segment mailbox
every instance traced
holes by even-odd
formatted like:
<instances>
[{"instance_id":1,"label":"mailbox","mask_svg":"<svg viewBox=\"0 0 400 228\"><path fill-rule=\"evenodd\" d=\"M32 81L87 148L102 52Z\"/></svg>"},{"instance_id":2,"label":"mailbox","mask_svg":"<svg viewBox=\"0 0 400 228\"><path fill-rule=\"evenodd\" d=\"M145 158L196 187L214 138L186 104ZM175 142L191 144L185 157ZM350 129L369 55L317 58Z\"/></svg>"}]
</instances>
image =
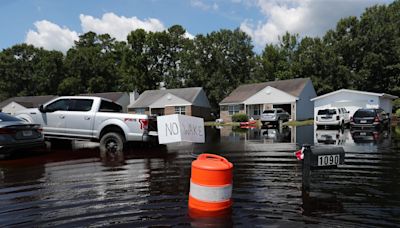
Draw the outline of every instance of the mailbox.
<instances>
[{"instance_id":1,"label":"mailbox","mask_svg":"<svg viewBox=\"0 0 400 228\"><path fill-rule=\"evenodd\" d=\"M315 147L311 148L311 146L307 144L304 144L302 149L304 157L303 161L302 176L302 184L303 182L302 189L308 193L310 189L310 170L335 168L340 164L344 164L345 153L343 147Z\"/></svg>"},{"instance_id":2,"label":"mailbox","mask_svg":"<svg viewBox=\"0 0 400 228\"><path fill-rule=\"evenodd\" d=\"M310 156L310 166L314 168L333 167L335 167L340 164L344 164L345 153L343 148L341 147L316 147L314 148L310 148L311 151Z\"/></svg>"}]
</instances>

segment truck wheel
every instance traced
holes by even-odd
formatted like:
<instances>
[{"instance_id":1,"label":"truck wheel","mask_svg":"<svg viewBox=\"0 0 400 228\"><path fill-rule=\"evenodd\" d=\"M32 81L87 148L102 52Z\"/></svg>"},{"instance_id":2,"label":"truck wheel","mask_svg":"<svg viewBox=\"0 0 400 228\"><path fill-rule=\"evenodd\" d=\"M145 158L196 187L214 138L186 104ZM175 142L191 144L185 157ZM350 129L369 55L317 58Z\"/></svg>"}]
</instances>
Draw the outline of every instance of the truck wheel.
<instances>
[{"instance_id":1,"label":"truck wheel","mask_svg":"<svg viewBox=\"0 0 400 228\"><path fill-rule=\"evenodd\" d=\"M103 152L119 152L123 151L124 147L124 139L122 135L121 137L121 134L114 132L110 132L103 135L103 136L100 140L100 151Z\"/></svg>"}]
</instances>

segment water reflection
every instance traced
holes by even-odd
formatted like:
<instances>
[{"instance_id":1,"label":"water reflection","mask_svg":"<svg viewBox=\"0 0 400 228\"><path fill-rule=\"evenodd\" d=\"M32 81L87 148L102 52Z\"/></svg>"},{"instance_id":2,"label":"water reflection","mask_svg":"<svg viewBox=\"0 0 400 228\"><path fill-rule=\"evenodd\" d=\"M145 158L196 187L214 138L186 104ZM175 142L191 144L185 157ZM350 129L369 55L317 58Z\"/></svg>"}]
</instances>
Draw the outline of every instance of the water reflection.
<instances>
[{"instance_id":1,"label":"water reflection","mask_svg":"<svg viewBox=\"0 0 400 228\"><path fill-rule=\"evenodd\" d=\"M361 149L362 148L369 150L376 150L378 146L381 147L389 147L391 144L391 130L386 128L382 129L360 129L356 130L350 129L333 129L335 130L316 129L315 132L314 142L316 145L320 144L342 146L346 148L347 147L350 151L357 147ZM394 127L395 132L396 127Z\"/></svg>"},{"instance_id":2,"label":"water reflection","mask_svg":"<svg viewBox=\"0 0 400 228\"><path fill-rule=\"evenodd\" d=\"M346 143L350 139L351 135L350 135L348 130L339 129L333 130L323 130L317 129L315 132L315 143L318 144L338 145L342 145Z\"/></svg>"},{"instance_id":3,"label":"water reflection","mask_svg":"<svg viewBox=\"0 0 400 228\"><path fill-rule=\"evenodd\" d=\"M313 144L313 126L302 126L298 127L280 126L281 127L269 128L255 128L257 127L249 128L231 127L227 127L219 128L221 138L227 141L234 143L243 142L248 143L281 144L296 144L300 145L305 144Z\"/></svg>"},{"instance_id":4,"label":"water reflection","mask_svg":"<svg viewBox=\"0 0 400 228\"><path fill-rule=\"evenodd\" d=\"M379 137L360 134L353 136L351 130L337 131L314 131L314 126L292 128L254 129L234 129L225 127L221 129L206 128L206 144L192 144L188 143L172 144L162 148L148 148L134 145L122 154L101 154L96 147L92 148L87 145L75 146L71 149L60 149L43 155L0 162L0 226L51 227L55 226L74 227L111 226L147 227L204 226L232 226L243 227L254 226L299 227L309 226L328 227L383 227L396 227L399 223L400 194L399 170L400 156L400 126L385 132L379 132ZM234 201L231 214L225 217L215 218L197 218L189 215L187 204L190 179L190 169L193 155L206 152L221 154L234 164L234 177L232 197ZM335 169L313 171L310 175L310 192L306 194L302 191L301 163L293 156L294 146L309 143L310 139L317 145L343 146L346 152L345 164ZM356 137L367 136L359 142Z\"/></svg>"},{"instance_id":5,"label":"water reflection","mask_svg":"<svg viewBox=\"0 0 400 228\"><path fill-rule=\"evenodd\" d=\"M353 139L354 143L361 144L365 143L380 144L384 144L386 140L387 142L389 139L389 130L387 129L377 130L379 129L372 129L368 130L351 130L351 135Z\"/></svg>"}]
</instances>

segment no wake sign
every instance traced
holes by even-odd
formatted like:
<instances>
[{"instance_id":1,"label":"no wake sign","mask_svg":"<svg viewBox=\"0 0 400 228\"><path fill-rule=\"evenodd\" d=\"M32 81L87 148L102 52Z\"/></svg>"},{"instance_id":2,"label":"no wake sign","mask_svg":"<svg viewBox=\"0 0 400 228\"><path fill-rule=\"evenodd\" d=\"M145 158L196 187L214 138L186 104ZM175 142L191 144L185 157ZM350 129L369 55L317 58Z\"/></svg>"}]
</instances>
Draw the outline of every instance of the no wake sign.
<instances>
[{"instance_id":1,"label":"no wake sign","mask_svg":"<svg viewBox=\"0 0 400 228\"><path fill-rule=\"evenodd\" d=\"M165 144L177 142L185 142L204 143L205 139L204 120L201 118L176 114L171 115L161 116L157 116L158 138L160 144Z\"/></svg>"}]
</instances>

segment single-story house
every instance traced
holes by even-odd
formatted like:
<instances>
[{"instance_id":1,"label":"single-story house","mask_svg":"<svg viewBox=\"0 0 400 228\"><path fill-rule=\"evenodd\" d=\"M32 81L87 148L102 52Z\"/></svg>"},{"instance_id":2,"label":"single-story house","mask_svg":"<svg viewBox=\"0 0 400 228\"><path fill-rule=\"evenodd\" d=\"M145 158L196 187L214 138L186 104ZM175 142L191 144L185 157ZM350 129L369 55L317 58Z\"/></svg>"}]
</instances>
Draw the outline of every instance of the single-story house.
<instances>
[{"instance_id":1,"label":"single-story house","mask_svg":"<svg viewBox=\"0 0 400 228\"><path fill-rule=\"evenodd\" d=\"M122 110L123 112L127 112L127 108L129 104L133 103L138 96L138 93L136 92L126 93L128 92L106 92L102 93L82 94L79 95L82 96L94 96L103 98L108 99L121 105L123 109Z\"/></svg>"},{"instance_id":2,"label":"single-story house","mask_svg":"<svg viewBox=\"0 0 400 228\"><path fill-rule=\"evenodd\" d=\"M313 117L313 111L314 103L309 99L316 97L316 93L311 80L308 78L299 78L295 79L273 81L261 83L241 85L220 102L220 117L226 122L232 122L231 115L238 113L245 113L250 118L259 119L263 110L275 108L282 108L290 114L292 120L305 120Z\"/></svg>"},{"instance_id":3,"label":"single-story house","mask_svg":"<svg viewBox=\"0 0 400 228\"><path fill-rule=\"evenodd\" d=\"M310 100L314 102L314 110L315 116L319 110L334 107L345 108L349 113L351 117L358 109L363 108L381 108L388 113L392 113L392 100L393 100L399 97L393 95L382 93L378 93L361 91L345 89L341 89L336 91L319 96Z\"/></svg>"},{"instance_id":4,"label":"single-story house","mask_svg":"<svg viewBox=\"0 0 400 228\"><path fill-rule=\"evenodd\" d=\"M7 113L13 115L17 112L28 108L37 108L42 104L46 103L51 100L57 97L58 96L50 95L46 95L44 96L31 96L15 97L9 98L5 100L0 103L0 108L2 112Z\"/></svg>"},{"instance_id":5,"label":"single-story house","mask_svg":"<svg viewBox=\"0 0 400 228\"><path fill-rule=\"evenodd\" d=\"M148 90L142 93L136 101L132 104L128 106L128 112L155 115L180 114L201 117L207 120L209 120L211 116L210 112L211 108L207 97L204 91L201 87L193 87L191 88L170 89L152 90Z\"/></svg>"}]
</instances>

